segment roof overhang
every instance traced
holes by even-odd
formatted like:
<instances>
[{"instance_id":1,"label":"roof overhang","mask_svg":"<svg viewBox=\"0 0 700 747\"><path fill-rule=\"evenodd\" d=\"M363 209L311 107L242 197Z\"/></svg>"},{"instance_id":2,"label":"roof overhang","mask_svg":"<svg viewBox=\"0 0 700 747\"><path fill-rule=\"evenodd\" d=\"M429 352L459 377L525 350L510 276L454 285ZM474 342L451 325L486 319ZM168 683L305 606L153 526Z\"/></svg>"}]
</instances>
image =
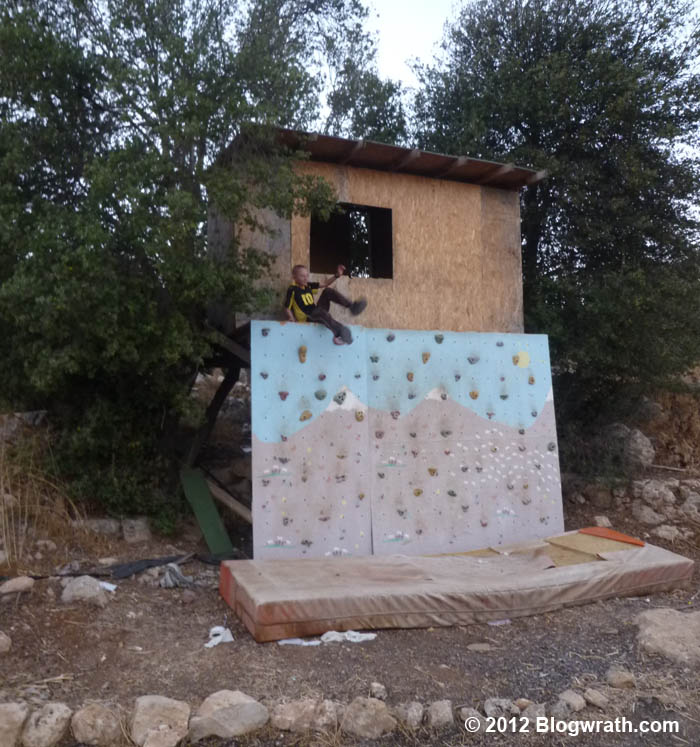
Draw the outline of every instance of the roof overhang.
<instances>
[{"instance_id":1,"label":"roof overhang","mask_svg":"<svg viewBox=\"0 0 700 747\"><path fill-rule=\"evenodd\" d=\"M279 129L278 134L279 141L290 148L308 152L311 160L395 173L402 173L513 190L535 184L546 177L547 172L464 156L453 156L364 140L356 140L284 129Z\"/></svg>"}]
</instances>

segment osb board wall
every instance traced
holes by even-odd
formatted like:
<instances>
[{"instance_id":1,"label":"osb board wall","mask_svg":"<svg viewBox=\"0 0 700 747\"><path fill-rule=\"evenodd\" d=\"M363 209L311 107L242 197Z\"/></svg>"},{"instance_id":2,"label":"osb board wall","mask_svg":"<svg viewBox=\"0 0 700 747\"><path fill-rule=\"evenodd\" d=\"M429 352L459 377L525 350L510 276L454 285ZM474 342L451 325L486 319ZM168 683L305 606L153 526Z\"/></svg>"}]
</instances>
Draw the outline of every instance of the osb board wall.
<instances>
[{"instance_id":1,"label":"osb board wall","mask_svg":"<svg viewBox=\"0 0 700 747\"><path fill-rule=\"evenodd\" d=\"M393 239L393 279L343 278L334 286L353 299L364 295L370 302L360 321L367 326L403 328L517 332L523 331L519 204L518 193L441 180L314 162L303 162L298 168L325 178L336 188L339 201L392 209ZM294 216L291 222L291 263L309 265L309 217ZM341 321L351 321L347 311L336 307L333 312ZM320 281L322 276L311 276Z\"/></svg>"},{"instance_id":2,"label":"osb board wall","mask_svg":"<svg viewBox=\"0 0 700 747\"><path fill-rule=\"evenodd\" d=\"M348 346L333 346L330 332L321 326L255 321L251 326L253 465L253 529L255 558L310 557L401 553L410 554L455 552L546 537L563 529L560 481L547 338L539 335L462 333L352 327L354 342Z\"/></svg>"}]
</instances>

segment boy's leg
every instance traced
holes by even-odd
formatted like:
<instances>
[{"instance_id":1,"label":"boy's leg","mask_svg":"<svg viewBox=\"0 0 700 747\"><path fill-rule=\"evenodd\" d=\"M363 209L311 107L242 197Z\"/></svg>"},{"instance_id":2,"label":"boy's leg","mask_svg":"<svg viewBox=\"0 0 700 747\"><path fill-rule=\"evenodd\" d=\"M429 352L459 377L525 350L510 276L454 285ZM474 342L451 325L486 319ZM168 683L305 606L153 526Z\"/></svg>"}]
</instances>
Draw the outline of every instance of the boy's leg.
<instances>
[{"instance_id":1,"label":"boy's leg","mask_svg":"<svg viewBox=\"0 0 700 747\"><path fill-rule=\"evenodd\" d=\"M334 337L339 337L347 344L352 343L352 336L350 330L332 317L326 309L317 306L316 308L308 318L311 322L322 324L328 328L333 333Z\"/></svg>"},{"instance_id":2,"label":"boy's leg","mask_svg":"<svg viewBox=\"0 0 700 747\"><path fill-rule=\"evenodd\" d=\"M354 316L360 314L365 308L367 304L366 300L362 298L352 302L346 297L332 288L326 288L322 293L317 302L317 307L329 311L331 302L335 303L349 309Z\"/></svg>"}]
</instances>

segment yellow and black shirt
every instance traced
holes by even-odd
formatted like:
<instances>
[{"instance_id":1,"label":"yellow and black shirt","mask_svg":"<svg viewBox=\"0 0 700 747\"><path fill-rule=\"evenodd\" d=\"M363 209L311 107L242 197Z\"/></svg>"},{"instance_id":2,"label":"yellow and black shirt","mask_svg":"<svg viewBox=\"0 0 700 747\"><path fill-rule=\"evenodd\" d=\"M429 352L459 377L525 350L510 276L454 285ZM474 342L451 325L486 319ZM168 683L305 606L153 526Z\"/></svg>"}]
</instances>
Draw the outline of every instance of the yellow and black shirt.
<instances>
[{"instance_id":1,"label":"yellow and black shirt","mask_svg":"<svg viewBox=\"0 0 700 747\"><path fill-rule=\"evenodd\" d=\"M320 285L318 282L311 282L304 286L292 283L288 288L285 300L285 308L290 309L298 322L305 322L307 318L315 309L314 293L318 292Z\"/></svg>"}]
</instances>

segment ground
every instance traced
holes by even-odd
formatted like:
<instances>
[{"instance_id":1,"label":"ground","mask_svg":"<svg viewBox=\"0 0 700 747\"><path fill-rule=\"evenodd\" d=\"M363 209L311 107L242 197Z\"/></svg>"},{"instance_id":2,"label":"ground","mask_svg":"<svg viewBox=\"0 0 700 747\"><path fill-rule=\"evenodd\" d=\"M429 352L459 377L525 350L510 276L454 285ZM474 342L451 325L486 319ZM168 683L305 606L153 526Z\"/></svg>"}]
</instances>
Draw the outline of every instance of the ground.
<instances>
[{"instance_id":1,"label":"ground","mask_svg":"<svg viewBox=\"0 0 700 747\"><path fill-rule=\"evenodd\" d=\"M0 628L12 638L12 650L1 659L0 702L21 698L38 703L59 699L74 708L91 699L117 704L126 715L138 695L162 694L198 705L206 696L219 689L239 689L265 703L313 695L347 703L355 697L368 694L370 683L377 681L386 685L389 705L414 700L424 703L447 698L457 705L481 707L487 697L525 698L548 703L568 687L596 686L611 698L605 716L678 719L682 728L677 736L660 735L644 739L637 735L558 736L466 735L458 726L440 734L426 730L412 736L403 731L381 741L390 744L502 744L651 745L700 744L700 679L696 671L656 656L647 656L636 645L635 615L654 606L696 611L700 606L700 583L697 573L691 589L644 598L615 599L553 613L514 620L504 625L476 625L448 628L379 631L374 642L327 644L313 648L256 643L217 594L217 569L195 560L182 566L183 573L194 575L198 584L193 599L181 589L162 589L146 576L122 580L105 608L61 604L59 580L38 580L31 594L0 604ZM92 543L87 539L69 549L83 571L95 567L99 557L111 556L123 561L204 550L201 540L191 525L178 536L139 546L102 538ZM240 744L361 744L356 738L334 735L300 739L268 728ZM605 672L611 664L623 665L638 677L635 690L615 690L605 686ZM597 508L566 502L567 529L590 525ZM230 626L235 641L208 649L204 647L211 626ZM642 537L645 530L625 513L607 512L616 528ZM659 539L656 543L700 560L700 536L693 539L675 547ZM35 573L46 572L57 559L49 553L22 570ZM491 644L490 651L474 652L466 647L475 641Z\"/></svg>"}]
</instances>

